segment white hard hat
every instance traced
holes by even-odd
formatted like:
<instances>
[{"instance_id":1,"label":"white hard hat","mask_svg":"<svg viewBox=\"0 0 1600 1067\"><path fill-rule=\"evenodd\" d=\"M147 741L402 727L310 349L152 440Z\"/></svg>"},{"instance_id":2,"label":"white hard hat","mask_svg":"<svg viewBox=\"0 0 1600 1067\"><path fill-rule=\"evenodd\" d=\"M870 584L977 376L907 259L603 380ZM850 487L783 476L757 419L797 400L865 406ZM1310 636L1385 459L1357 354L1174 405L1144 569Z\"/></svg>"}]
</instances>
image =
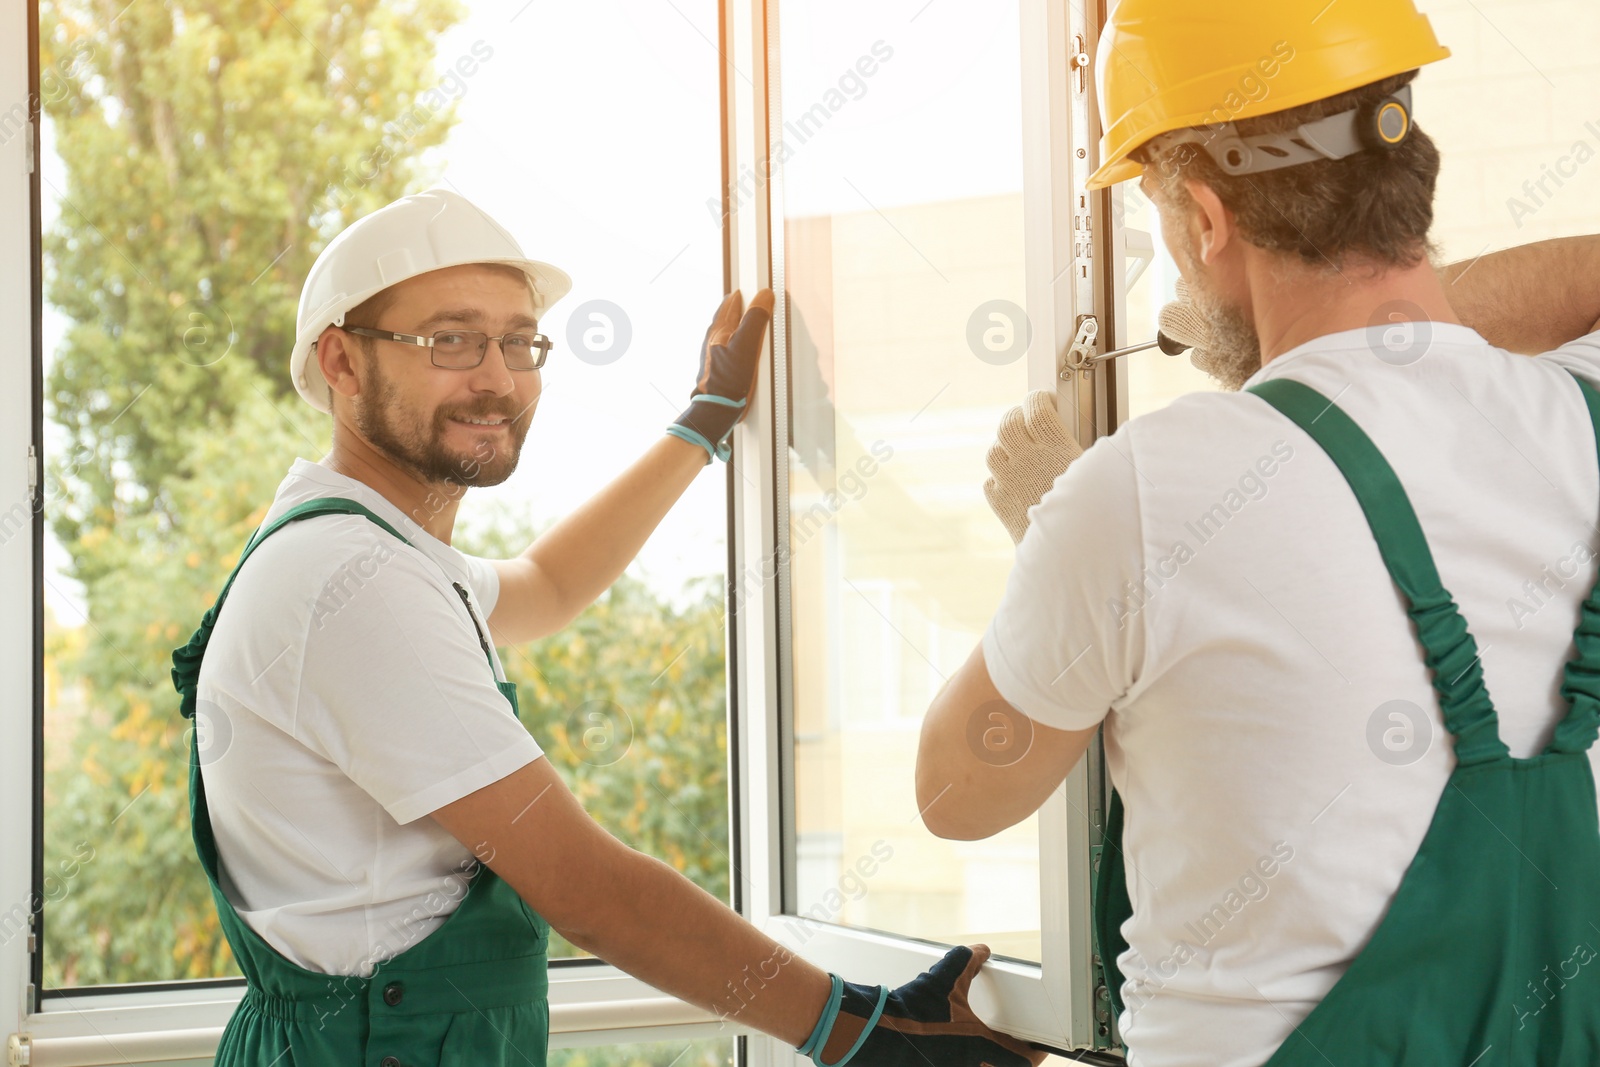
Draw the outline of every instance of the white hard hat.
<instances>
[{"instance_id":1,"label":"white hard hat","mask_svg":"<svg viewBox=\"0 0 1600 1067\"><path fill-rule=\"evenodd\" d=\"M325 414L331 411L330 391L314 355L314 345L327 326L344 326L345 314L380 291L409 278L438 269L465 264L494 263L515 266L527 275L536 317L541 318L552 304L571 289L570 276L554 266L525 258L517 241L490 217L460 194L448 189L435 188L400 199L357 220L331 240L313 264L300 295L295 342L290 361L290 377L302 398Z\"/></svg>"}]
</instances>

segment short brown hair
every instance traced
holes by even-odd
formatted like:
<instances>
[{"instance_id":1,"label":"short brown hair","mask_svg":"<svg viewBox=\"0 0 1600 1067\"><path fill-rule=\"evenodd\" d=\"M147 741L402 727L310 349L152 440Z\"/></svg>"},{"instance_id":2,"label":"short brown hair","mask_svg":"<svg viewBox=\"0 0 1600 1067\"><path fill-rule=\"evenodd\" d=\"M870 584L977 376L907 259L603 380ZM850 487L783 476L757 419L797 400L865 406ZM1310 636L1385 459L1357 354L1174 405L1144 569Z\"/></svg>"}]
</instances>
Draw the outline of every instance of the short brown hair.
<instances>
[{"instance_id":1,"label":"short brown hair","mask_svg":"<svg viewBox=\"0 0 1600 1067\"><path fill-rule=\"evenodd\" d=\"M1192 179L1209 185L1236 218L1243 238L1261 249L1299 256L1304 262L1342 264L1350 257L1369 260L1383 267L1412 267L1427 257L1440 158L1433 141L1415 125L1404 142L1388 152L1362 151L1338 160L1321 160L1257 174L1228 176L1202 148L1182 144L1156 156L1146 147L1137 154L1154 183L1174 203L1182 207L1191 200L1183 182ZM1235 122L1241 136L1288 132L1307 122L1375 103L1412 81L1416 70L1299 107Z\"/></svg>"},{"instance_id":2,"label":"short brown hair","mask_svg":"<svg viewBox=\"0 0 1600 1067\"><path fill-rule=\"evenodd\" d=\"M395 303L396 295L392 285L376 293L351 309L346 314L346 321L361 325L375 325L379 318Z\"/></svg>"},{"instance_id":3,"label":"short brown hair","mask_svg":"<svg viewBox=\"0 0 1600 1067\"><path fill-rule=\"evenodd\" d=\"M372 327L394 302L395 297L392 286L381 290L346 313L345 320L346 326L357 326ZM360 335L354 335L357 342L369 360L375 357L375 339Z\"/></svg>"}]
</instances>

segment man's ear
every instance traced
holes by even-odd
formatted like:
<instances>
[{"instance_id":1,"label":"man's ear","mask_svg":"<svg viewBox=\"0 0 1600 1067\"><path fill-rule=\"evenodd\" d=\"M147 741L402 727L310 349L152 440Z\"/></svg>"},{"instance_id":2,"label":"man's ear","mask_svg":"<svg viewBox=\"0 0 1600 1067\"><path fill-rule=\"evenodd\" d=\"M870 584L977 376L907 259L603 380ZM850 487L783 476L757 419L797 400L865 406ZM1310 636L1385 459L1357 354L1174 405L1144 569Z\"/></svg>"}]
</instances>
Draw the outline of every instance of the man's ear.
<instances>
[{"instance_id":1,"label":"man's ear","mask_svg":"<svg viewBox=\"0 0 1600 1067\"><path fill-rule=\"evenodd\" d=\"M1185 184L1196 210L1191 217L1191 226L1195 229L1192 247L1196 249L1200 262L1210 267L1238 234L1234 214L1223 204L1214 189L1204 182L1188 179Z\"/></svg>"},{"instance_id":2,"label":"man's ear","mask_svg":"<svg viewBox=\"0 0 1600 1067\"><path fill-rule=\"evenodd\" d=\"M347 335L336 327L330 326L322 332L317 342L315 354L319 367L331 391L350 397L356 396L361 388L354 364L356 357L346 343Z\"/></svg>"}]
</instances>

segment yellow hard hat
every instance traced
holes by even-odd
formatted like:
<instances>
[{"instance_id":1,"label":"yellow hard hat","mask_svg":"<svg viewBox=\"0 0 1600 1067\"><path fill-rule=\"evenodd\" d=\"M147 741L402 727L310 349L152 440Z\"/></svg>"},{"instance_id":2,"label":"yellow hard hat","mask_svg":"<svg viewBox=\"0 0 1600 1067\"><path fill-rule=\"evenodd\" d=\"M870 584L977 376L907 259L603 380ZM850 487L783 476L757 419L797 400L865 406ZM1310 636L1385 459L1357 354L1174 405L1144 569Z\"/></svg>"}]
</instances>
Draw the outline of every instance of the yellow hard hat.
<instances>
[{"instance_id":1,"label":"yellow hard hat","mask_svg":"<svg viewBox=\"0 0 1600 1067\"><path fill-rule=\"evenodd\" d=\"M1224 123L1294 108L1400 74L1450 56L1412 0L1229 0L1202 4L1190 0L1123 0L1113 10L1099 42L1096 71L1103 131L1099 167L1087 185L1094 190L1141 175L1143 167L1128 156L1158 135L1183 128Z\"/></svg>"}]
</instances>

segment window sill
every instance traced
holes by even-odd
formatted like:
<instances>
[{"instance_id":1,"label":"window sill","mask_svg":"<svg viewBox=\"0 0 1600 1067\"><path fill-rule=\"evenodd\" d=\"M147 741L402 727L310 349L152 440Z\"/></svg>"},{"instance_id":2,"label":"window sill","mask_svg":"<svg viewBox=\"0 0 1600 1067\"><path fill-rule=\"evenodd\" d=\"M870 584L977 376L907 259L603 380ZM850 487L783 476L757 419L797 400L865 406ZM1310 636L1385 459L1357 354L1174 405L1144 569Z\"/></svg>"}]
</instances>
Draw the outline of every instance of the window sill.
<instances>
[{"instance_id":1,"label":"window sill","mask_svg":"<svg viewBox=\"0 0 1600 1067\"><path fill-rule=\"evenodd\" d=\"M50 1009L28 1016L22 1036L14 1034L8 1047L8 1067L82 1067L211 1059L225 1025L244 993L243 984L192 990L179 987L89 996L51 996ZM553 970L550 984L551 1048L744 1034L748 1029L718 1022L716 1016L667 995L607 965Z\"/></svg>"}]
</instances>

